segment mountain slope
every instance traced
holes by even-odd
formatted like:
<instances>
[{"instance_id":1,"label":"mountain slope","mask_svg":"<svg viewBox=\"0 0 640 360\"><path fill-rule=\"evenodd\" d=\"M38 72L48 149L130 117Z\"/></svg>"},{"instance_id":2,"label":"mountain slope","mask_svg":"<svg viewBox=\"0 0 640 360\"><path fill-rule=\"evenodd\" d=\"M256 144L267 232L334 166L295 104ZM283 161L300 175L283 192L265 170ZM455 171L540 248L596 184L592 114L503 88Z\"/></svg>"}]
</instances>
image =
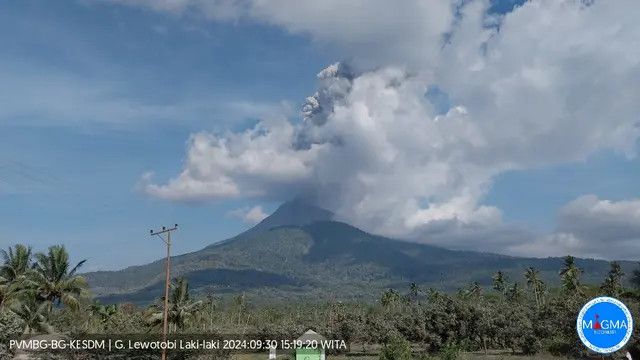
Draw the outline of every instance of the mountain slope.
<instances>
[{"instance_id":1,"label":"mountain slope","mask_svg":"<svg viewBox=\"0 0 640 360\"><path fill-rule=\"evenodd\" d=\"M275 212L244 233L245 234L254 234L280 226L301 226L320 221L326 221L333 220L334 214L327 210L308 204L301 200L297 199L282 204Z\"/></svg>"},{"instance_id":2,"label":"mountain slope","mask_svg":"<svg viewBox=\"0 0 640 360\"><path fill-rule=\"evenodd\" d=\"M373 299L384 289L390 287L406 287L411 281L426 286L454 290L475 281L488 286L493 272L501 269L518 281L527 266L533 266L541 270L542 276L549 281L557 281L557 273L562 264L560 258L530 259L466 251L453 251L434 246L390 239L370 234L344 223L331 221L332 213L299 203L284 203L276 212L254 228L229 240L211 245L199 251L174 257L172 276L186 276L195 290L201 293L231 294L241 292L257 295L263 301L304 297L317 300L322 298L361 299ZM163 283L163 261L159 261L146 265L133 267L115 272L99 272L86 274L94 293L107 302L120 301L148 302L161 295ZM608 269L608 262L595 260L577 260L578 265L585 270L585 280L599 282ZM631 268L630 262L623 265Z\"/></svg>"}]
</instances>

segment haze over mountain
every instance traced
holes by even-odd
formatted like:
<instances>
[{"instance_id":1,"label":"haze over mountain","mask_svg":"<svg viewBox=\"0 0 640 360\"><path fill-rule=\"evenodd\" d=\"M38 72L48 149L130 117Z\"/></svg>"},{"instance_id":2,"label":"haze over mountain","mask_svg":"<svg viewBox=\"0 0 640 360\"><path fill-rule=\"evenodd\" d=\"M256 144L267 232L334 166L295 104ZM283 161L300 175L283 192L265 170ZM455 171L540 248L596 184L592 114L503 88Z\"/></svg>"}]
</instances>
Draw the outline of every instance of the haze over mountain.
<instances>
[{"instance_id":1,"label":"haze over mountain","mask_svg":"<svg viewBox=\"0 0 640 360\"><path fill-rule=\"evenodd\" d=\"M562 258L521 258L495 254L466 251L454 251L426 244L396 240L370 234L345 223L334 221L332 212L296 200L283 204L271 215L252 228L230 239L210 245L201 250L172 258L172 277L185 276L197 293L223 295L244 292L258 301L281 301L302 297L313 299L374 300L385 288L406 288L412 281L424 287L432 287L451 291L476 281L482 285L489 285L493 273L498 270L504 270L513 281L522 281L522 274L528 266L539 268L544 279L551 282L557 282L557 274L562 264ZM99 271L85 274L94 293L105 302L128 301L143 303L149 302L161 296L164 278L164 258L146 265L129 267L119 271ZM584 279L588 282L600 282L608 270L608 261L578 258L577 263L584 271ZM633 263L623 262L623 267L630 274Z\"/></svg>"}]
</instances>

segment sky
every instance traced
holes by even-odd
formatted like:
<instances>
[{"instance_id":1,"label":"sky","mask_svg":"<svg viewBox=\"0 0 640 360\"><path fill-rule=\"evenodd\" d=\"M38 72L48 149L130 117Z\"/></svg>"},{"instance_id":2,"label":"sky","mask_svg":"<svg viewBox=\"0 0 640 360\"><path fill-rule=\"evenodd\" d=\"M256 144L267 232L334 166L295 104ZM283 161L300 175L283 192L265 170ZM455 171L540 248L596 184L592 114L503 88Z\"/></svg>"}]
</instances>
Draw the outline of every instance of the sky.
<instances>
[{"instance_id":1,"label":"sky","mask_svg":"<svg viewBox=\"0 0 640 360\"><path fill-rule=\"evenodd\" d=\"M640 162L637 155L640 133L640 25L636 21L640 6L635 0L606 1L552 0L510 1L459 0L407 1L398 4L385 1L202 0L83 0L55 1L10 0L0 3L0 248L23 242L40 251L53 244L64 244L76 259L88 259L85 270L117 269L154 260L163 256L162 242L148 236L149 229L178 223L174 251L184 254L248 229L286 200L299 197L334 211L339 219L374 233L453 248L538 257L572 255L594 258L640 260Z\"/></svg>"}]
</instances>

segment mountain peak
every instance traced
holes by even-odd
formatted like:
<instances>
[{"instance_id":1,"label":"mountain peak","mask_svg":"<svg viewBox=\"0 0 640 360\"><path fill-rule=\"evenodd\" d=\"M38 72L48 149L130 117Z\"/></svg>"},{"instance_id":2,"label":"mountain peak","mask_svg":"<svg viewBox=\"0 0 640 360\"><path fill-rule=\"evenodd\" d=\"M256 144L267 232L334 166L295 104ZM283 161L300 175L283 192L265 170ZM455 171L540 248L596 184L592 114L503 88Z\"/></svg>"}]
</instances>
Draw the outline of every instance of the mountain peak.
<instances>
[{"instance_id":1,"label":"mountain peak","mask_svg":"<svg viewBox=\"0 0 640 360\"><path fill-rule=\"evenodd\" d=\"M248 231L253 233L254 232L268 230L275 227L284 226L303 226L314 222L331 220L335 217L332 212L306 202L300 199L295 199L281 204L272 214Z\"/></svg>"}]
</instances>

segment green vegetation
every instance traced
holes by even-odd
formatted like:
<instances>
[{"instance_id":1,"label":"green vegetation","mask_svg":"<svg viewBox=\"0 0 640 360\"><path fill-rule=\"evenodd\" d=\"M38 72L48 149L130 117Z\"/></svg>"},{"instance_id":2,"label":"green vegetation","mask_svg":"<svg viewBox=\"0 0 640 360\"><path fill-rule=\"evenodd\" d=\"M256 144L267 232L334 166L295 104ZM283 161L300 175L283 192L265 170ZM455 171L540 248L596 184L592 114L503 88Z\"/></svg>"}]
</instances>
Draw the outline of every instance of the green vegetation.
<instances>
[{"instance_id":1,"label":"green vegetation","mask_svg":"<svg viewBox=\"0 0 640 360\"><path fill-rule=\"evenodd\" d=\"M299 226L282 226L259 232L251 231L224 242L207 247L199 251L172 258L172 275L187 279L194 293L203 296L211 292L228 299L242 292L267 304L285 298L294 298L306 301L320 301L339 300L348 302L373 301L386 289L407 289L412 283L423 288L434 288L448 292L454 292L476 281L480 287L490 288L493 275L500 269L500 279L493 279L498 292L509 291L514 297L527 287L542 292L540 281L557 288L563 280L573 287L573 291L581 291L580 283L600 283L610 267L606 261L587 259L573 259L566 265L563 258L518 258L494 254L465 251L454 251L428 245L395 240L367 233L347 224L331 221L323 221ZM163 295L164 281L162 260L156 262L119 271L107 271L84 274L94 294L105 303L132 302L138 305L147 305ZM631 275L634 264L628 261L619 263L622 271ZM522 274L530 267L537 269L533 279L522 279ZM623 278L623 285L630 286L629 279ZM564 265L563 274L560 278L557 273ZM510 279L518 279L519 284L509 283Z\"/></svg>"},{"instance_id":2,"label":"green vegetation","mask_svg":"<svg viewBox=\"0 0 640 360\"><path fill-rule=\"evenodd\" d=\"M600 284L588 285L581 281L582 270L572 257L566 257L559 273L560 288L549 287L540 278L538 269L529 267L519 277L507 276L500 270L493 275L493 288L484 288L474 281L455 293L448 293L411 284L404 290L386 289L375 302L305 301L291 301L274 304L263 304L242 294L231 297L219 297L214 294L194 298L185 277L173 280L169 301L170 334L251 334L265 338L296 338L310 327L329 338L346 340L351 346L350 352L330 355L388 360L420 358L456 359L469 354L493 354L498 351L524 355L540 354L575 357L582 355L583 350L575 332L575 319L580 308L589 299L598 295L616 295L628 305L637 320L640 309L640 286L625 288L624 275L618 262L610 262L610 270ZM150 306L142 307L127 303L104 305L90 297L84 277L75 274L83 262L71 267L68 254L63 246L53 246L45 253L32 254L31 248L19 245L3 252L0 322L0 358L7 353L6 343L8 338L21 334L57 333L71 335L98 334L158 334L162 318L162 298ZM633 352L640 351L637 327L628 349ZM526 286L510 279L523 279ZM184 353L179 358L189 358Z\"/></svg>"}]
</instances>

